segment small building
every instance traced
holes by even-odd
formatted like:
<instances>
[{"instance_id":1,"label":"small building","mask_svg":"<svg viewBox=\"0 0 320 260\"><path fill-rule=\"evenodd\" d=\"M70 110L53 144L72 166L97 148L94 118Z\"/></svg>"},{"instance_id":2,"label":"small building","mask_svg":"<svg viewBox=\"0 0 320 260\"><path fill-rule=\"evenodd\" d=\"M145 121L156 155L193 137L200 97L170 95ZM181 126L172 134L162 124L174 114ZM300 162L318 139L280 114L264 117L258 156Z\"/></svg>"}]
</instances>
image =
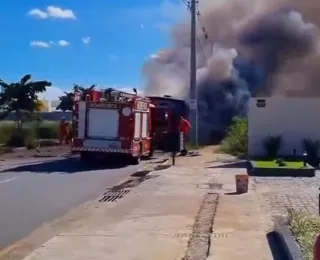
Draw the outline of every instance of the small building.
<instances>
[{"instance_id":1,"label":"small building","mask_svg":"<svg viewBox=\"0 0 320 260\"><path fill-rule=\"evenodd\" d=\"M40 112L54 112L58 111L56 109L59 104L60 104L60 100L39 100L41 104L40 108Z\"/></svg>"},{"instance_id":2,"label":"small building","mask_svg":"<svg viewBox=\"0 0 320 260\"><path fill-rule=\"evenodd\" d=\"M313 141L320 140L320 98L300 98L278 97L271 97L269 98L252 98L249 100L248 123L248 152L249 156L263 156L266 154L263 143L269 136L282 136L282 143L280 148L279 155L284 156L292 156L295 147L297 155L302 155L304 152L303 139L309 139Z\"/></svg>"}]
</instances>

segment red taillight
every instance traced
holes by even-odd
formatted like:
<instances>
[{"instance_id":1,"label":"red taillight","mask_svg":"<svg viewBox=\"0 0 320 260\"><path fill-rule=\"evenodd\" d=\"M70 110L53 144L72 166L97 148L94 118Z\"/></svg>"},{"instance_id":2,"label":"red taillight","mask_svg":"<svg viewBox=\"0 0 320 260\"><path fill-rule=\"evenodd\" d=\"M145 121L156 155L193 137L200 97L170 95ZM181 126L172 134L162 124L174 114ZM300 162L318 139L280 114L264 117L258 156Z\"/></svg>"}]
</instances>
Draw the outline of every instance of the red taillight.
<instances>
[{"instance_id":1,"label":"red taillight","mask_svg":"<svg viewBox=\"0 0 320 260\"><path fill-rule=\"evenodd\" d=\"M73 142L73 146L78 147L82 147L83 145L83 140L82 139L74 138Z\"/></svg>"}]
</instances>

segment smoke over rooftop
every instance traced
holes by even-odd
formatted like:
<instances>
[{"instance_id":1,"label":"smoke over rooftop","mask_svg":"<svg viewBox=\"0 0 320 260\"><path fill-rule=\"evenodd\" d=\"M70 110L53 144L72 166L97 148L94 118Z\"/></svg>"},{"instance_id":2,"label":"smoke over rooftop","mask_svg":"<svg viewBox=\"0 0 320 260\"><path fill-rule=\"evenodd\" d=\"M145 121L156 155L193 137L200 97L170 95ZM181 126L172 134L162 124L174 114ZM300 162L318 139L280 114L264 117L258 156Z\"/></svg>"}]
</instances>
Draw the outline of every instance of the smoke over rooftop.
<instances>
[{"instance_id":1,"label":"smoke over rooftop","mask_svg":"<svg viewBox=\"0 0 320 260\"><path fill-rule=\"evenodd\" d=\"M215 1L205 0L200 0L198 6L200 13L199 26L203 26L208 37L198 27L197 70L197 82L200 136L209 136L212 130L224 130L230 123L233 116L240 115L246 115L248 98L252 96L270 96L275 95L298 96L314 96L320 94L320 57L318 51L319 42L318 27L320 23L320 17L317 12L320 7L320 3L313 0L296 1L266 0L219 0ZM147 94L160 95L168 94L188 101L189 89L190 57L190 21L183 21L172 28L173 48L164 50L160 50L157 56L147 61L142 69L147 81L145 89Z\"/></svg>"}]
</instances>

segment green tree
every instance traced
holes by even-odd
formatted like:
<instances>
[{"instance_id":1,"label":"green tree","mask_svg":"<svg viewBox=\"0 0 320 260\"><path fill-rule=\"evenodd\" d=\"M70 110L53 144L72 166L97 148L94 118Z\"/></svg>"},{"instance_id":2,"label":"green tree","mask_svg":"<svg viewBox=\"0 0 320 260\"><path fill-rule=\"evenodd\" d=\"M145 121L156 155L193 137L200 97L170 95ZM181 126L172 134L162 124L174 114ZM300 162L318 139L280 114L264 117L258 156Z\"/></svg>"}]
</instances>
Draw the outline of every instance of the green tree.
<instances>
[{"instance_id":1,"label":"green tree","mask_svg":"<svg viewBox=\"0 0 320 260\"><path fill-rule=\"evenodd\" d=\"M38 94L46 91L46 87L50 87L52 85L51 82L45 81L32 81L31 75L27 74L18 82L14 83L7 83L0 79L0 86L2 87L2 91L0 94L0 120L6 118L11 112L15 112L17 117L17 129L22 128L22 122L25 117L31 117L35 111L39 111L41 103L38 98Z\"/></svg>"},{"instance_id":2,"label":"green tree","mask_svg":"<svg viewBox=\"0 0 320 260\"><path fill-rule=\"evenodd\" d=\"M58 110L62 110L63 112L68 111L72 111L73 107L74 97L74 93L72 92L64 92L65 95L59 97L60 102L56 109Z\"/></svg>"},{"instance_id":3,"label":"green tree","mask_svg":"<svg viewBox=\"0 0 320 260\"><path fill-rule=\"evenodd\" d=\"M85 88L79 85L75 84L73 86L73 92L64 92L64 95L59 97L60 102L56 109L58 110L62 110L63 112L68 111L72 111L73 109L74 97L74 93L75 91L79 91L81 94L81 100L85 100L86 95L89 94L90 91L94 89L96 85L92 85L88 88Z\"/></svg>"}]
</instances>

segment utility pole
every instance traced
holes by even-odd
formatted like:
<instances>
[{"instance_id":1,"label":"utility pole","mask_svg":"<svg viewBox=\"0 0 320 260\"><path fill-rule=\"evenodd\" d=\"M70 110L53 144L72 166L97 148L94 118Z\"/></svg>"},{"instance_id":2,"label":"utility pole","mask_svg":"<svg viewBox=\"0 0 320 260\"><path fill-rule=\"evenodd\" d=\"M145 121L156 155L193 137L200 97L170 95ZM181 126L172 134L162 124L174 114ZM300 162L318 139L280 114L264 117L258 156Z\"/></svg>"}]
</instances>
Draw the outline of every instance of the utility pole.
<instances>
[{"instance_id":1,"label":"utility pole","mask_svg":"<svg viewBox=\"0 0 320 260\"><path fill-rule=\"evenodd\" d=\"M197 101L196 76L196 6L197 0L189 0L191 1L190 5L191 17L191 47L190 52L191 50L190 57L190 104L189 102L190 110L190 119L192 127L191 130L191 137L192 143L198 146L198 105Z\"/></svg>"}]
</instances>

